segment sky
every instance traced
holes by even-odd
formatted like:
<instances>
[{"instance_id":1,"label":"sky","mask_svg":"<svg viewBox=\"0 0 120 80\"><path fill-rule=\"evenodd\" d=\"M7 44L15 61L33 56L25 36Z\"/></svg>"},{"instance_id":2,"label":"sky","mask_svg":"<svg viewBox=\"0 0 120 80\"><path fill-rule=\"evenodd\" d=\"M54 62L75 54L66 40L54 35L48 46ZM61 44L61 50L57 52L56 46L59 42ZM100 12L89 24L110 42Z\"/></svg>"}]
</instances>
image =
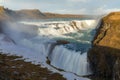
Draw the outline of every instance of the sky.
<instances>
[{"instance_id":1,"label":"sky","mask_svg":"<svg viewBox=\"0 0 120 80\"><path fill-rule=\"evenodd\" d=\"M114 11L120 11L120 0L0 0L0 5L1 5L7 8L15 10L26 9L38 9L43 12L61 13L64 14L101 14L108 13Z\"/></svg>"}]
</instances>

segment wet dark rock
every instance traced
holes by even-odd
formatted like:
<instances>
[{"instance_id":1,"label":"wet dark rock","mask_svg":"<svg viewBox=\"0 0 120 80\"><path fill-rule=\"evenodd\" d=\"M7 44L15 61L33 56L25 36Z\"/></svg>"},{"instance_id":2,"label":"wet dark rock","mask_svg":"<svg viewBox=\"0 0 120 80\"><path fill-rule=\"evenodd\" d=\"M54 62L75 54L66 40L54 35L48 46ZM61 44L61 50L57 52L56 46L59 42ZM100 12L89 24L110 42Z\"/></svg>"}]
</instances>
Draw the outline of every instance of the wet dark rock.
<instances>
[{"instance_id":1,"label":"wet dark rock","mask_svg":"<svg viewBox=\"0 0 120 80\"><path fill-rule=\"evenodd\" d=\"M120 80L120 58L118 58L115 62L113 69L113 80Z\"/></svg>"},{"instance_id":2,"label":"wet dark rock","mask_svg":"<svg viewBox=\"0 0 120 80\"><path fill-rule=\"evenodd\" d=\"M64 40L57 40L56 43L57 45L68 44L71 42Z\"/></svg>"}]
</instances>

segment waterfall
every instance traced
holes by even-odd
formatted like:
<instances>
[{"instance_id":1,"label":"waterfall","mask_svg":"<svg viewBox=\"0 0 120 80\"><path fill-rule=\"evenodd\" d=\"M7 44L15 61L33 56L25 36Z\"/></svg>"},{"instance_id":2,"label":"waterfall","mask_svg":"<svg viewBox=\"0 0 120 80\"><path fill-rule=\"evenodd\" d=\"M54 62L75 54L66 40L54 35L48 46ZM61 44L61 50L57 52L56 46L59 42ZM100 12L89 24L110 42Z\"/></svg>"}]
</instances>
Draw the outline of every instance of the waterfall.
<instances>
[{"instance_id":1,"label":"waterfall","mask_svg":"<svg viewBox=\"0 0 120 80\"><path fill-rule=\"evenodd\" d=\"M88 61L87 60L87 53L81 54L80 53L82 52L78 52L66 49L64 46L55 46L55 47L48 57L50 59L51 63L51 65L55 66L56 67L64 70L70 72L76 73L78 75L82 75L80 76L84 75L88 75L91 74L91 70L90 70Z\"/></svg>"},{"instance_id":2,"label":"waterfall","mask_svg":"<svg viewBox=\"0 0 120 80\"><path fill-rule=\"evenodd\" d=\"M92 74L91 70L90 70L88 61L87 60L87 49L85 48L90 48L89 46L91 45L91 41L94 35L92 34L92 30L95 29L98 22L99 21L93 20L82 20L78 21L74 20L72 21L67 21L49 22L28 22L12 23L8 23L6 27L3 27L3 32L17 44L15 45L20 45L28 48L39 53L39 55L43 55L49 59L51 63L51 65L57 68L63 69L65 71L71 72L81 76L86 75ZM62 43L58 45L56 41L59 39L67 40L71 43L72 40L74 45L75 42L77 44L77 48L73 45L70 47L68 44L67 46L71 48L66 48L66 44L62 45ZM82 53L81 49L84 49L85 51L86 52ZM81 45L80 48L78 45Z\"/></svg>"}]
</instances>

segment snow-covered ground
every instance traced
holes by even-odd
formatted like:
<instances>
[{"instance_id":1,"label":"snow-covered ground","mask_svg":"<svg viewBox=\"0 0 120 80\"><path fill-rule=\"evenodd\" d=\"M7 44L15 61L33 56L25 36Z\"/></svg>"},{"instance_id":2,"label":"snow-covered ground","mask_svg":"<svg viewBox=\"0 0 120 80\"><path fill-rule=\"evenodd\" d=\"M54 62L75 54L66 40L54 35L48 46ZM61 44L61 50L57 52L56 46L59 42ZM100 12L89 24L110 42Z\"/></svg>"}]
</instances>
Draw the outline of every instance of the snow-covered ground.
<instances>
[{"instance_id":1,"label":"snow-covered ground","mask_svg":"<svg viewBox=\"0 0 120 80\"><path fill-rule=\"evenodd\" d=\"M26 60L24 61L29 61L33 63L34 64L41 64L42 67L46 67L50 70L54 72L60 73L61 74L68 80L76 80L74 79L79 80L89 80L91 79L84 78L77 76L74 74L69 72L59 71L55 69L46 63L46 57L37 52L25 47L15 44L9 37L4 34L0 34L0 51L6 54L10 53L8 54L10 55L14 55L21 56Z\"/></svg>"},{"instance_id":2,"label":"snow-covered ground","mask_svg":"<svg viewBox=\"0 0 120 80\"><path fill-rule=\"evenodd\" d=\"M49 70L62 74L68 80L89 80L89 79L81 77L79 77L82 76L92 74L91 70L90 70L88 61L87 60L87 51L91 44L91 41L94 35L92 32L96 27L96 26L98 23L98 21L94 20L82 20L78 21L74 20L72 21L67 21L41 22L30 22L10 23L6 23L6 25L2 27L3 33L0 34L0 48L1 52L12 55L22 56L25 60L25 61L29 61L33 63L34 64L39 64L43 67L47 67ZM64 40L72 41L74 42L70 44L65 46L61 45L55 45L57 39ZM46 57L48 57L51 62L51 67L50 65L46 63L47 59ZM52 67L52 66L56 67L57 68L63 69L65 71L60 71ZM82 54L82 50L84 51ZM81 75L79 76L76 75Z\"/></svg>"}]
</instances>

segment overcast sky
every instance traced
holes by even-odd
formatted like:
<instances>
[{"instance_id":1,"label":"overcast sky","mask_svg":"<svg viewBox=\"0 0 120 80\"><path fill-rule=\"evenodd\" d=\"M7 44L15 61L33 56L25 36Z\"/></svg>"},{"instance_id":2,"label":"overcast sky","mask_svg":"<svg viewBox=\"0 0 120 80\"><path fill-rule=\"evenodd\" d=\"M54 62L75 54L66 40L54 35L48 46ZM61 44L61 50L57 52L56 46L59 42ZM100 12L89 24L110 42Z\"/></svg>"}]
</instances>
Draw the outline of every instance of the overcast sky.
<instances>
[{"instance_id":1,"label":"overcast sky","mask_svg":"<svg viewBox=\"0 0 120 80\"><path fill-rule=\"evenodd\" d=\"M6 7L7 7L14 10L25 9L36 9L36 8L42 11L43 12L48 12L61 13L65 14L63 13L76 14L100 14L113 11L119 11L120 9L120 0L1 0L0 4L5 6Z\"/></svg>"}]
</instances>

